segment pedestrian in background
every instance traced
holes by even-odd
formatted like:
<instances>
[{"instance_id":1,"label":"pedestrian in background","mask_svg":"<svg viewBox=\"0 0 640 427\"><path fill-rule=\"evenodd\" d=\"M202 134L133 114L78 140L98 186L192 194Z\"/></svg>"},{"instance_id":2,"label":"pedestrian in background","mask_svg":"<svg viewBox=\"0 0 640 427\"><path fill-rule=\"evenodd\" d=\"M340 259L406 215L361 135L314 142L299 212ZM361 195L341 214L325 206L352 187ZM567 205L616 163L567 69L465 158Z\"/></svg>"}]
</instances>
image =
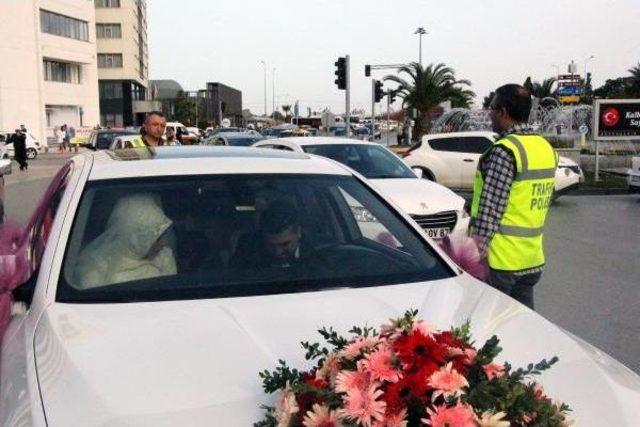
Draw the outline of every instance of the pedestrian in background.
<instances>
[{"instance_id":1,"label":"pedestrian in background","mask_svg":"<svg viewBox=\"0 0 640 427\"><path fill-rule=\"evenodd\" d=\"M540 279L545 263L543 251L543 229L554 189L558 155L547 141L527 126L531 108L531 94L523 87L514 83L498 88L490 105L490 117L493 129L499 136L494 145L481 156L475 176L471 214L471 233L479 237L481 253L486 256L489 267L489 284L533 309L534 308L533 287Z\"/></svg>"},{"instance_id":2,"label":"pedestrian in background","mask_svg":"<svg viewBox=\"0 0 640 427\"><path fill-rule=\"evenodd\" d=\"M65 152L70 149L70 135L69 128L65 123L62 127L63 131L63 152Z\"/></svg>"},{"instance_id":3,"label":"pedestrian in background","mask_svg":"<svg viewBox=\"0 0 640 427\"><path fill-rule=\"evenodd\" d=\"M54 135L56 142L58 145L58 151L61 152L63 151L63 139L64 137L63 132L61 127L56 126L54 129Z\"/></svg>"},{"instance_id":4,"label":"pedestrian in background","mask_svg":"<svg viewBox=\"0 0 640 427\"><path fill-rule=\"evenodd\" d=\"M28 168L27 158L26 151L26 136L21 129L16 129L11 141L14 147L14 157L15 161L19 164L21 171L26 171Z\"/></svg>"}]
</instances>

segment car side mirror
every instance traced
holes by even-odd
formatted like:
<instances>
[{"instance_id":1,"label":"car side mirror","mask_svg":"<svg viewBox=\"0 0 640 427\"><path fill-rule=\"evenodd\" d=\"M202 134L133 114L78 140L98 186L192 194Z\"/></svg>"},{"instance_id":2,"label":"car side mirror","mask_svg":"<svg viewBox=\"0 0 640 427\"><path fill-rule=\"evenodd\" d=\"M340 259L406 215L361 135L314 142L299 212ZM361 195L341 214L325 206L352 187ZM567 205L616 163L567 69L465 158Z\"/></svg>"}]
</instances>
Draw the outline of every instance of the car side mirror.
<instances>
[{"instance_id":1,"label":"car side mirror","mask_svg":"<svg viewBox=\"0 0 640 427\"><path fill-rule=\"evenodd\" d=\"M423 169L419 168L412 168L412 170L417 177L418 178L420 179L423 178Z\"/></svg>"}]
</instances>

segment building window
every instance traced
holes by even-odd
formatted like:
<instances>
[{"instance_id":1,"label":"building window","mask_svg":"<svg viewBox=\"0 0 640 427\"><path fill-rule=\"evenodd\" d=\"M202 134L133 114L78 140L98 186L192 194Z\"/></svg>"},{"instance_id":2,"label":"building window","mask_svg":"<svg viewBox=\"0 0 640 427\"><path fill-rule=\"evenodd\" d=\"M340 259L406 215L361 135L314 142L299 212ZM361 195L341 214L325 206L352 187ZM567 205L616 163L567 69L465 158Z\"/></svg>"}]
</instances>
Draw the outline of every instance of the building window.
<instances>
[{"instance_id":1,"label":"building window","mask_svg":"<svg viewBox=\"0 0 640 427\"><path fill-rule=\"evenodd\" d=\"M40 11L41 29L42 32L59 36L85 41L89 41L88 22L84 21L55 13L41 9Z\"/></svg>"},{"instance_id":2,"label":"building window","mask_svg":"<svg viewBox=\"0 0 640 427\"><path fill-rule=\"evenodd\" d=\"M122 54L98 54L98 68L123 68L123 59Z\"/></svg>"},{"instance_id":3,"label":"building window","mask_svg":"<svg viewBox=\"0 0 640 427\"><path fill-rule=\"evenodd\" d=\"M123 115L121 114L102 114L100 115L101 119L101 122L102 126L109 127L123 127Z\"/></svg>"},{"instance_id":4,"label":"building window","mask_svg":"<svg viewBox=\"0 0 640 427\"><path fill-rule=\"evenodd\" d=\"M43 64L44 80L49 81L71 83L77 84L81 83L81 69L79 64L70 63L48 60L44 60Z\"/></svg>"},{"instance_id":5,"label":"building window","mask_svg":"<svg viewBox=\"0 0 640 427\"><path fill-rule=\"evenodd\" d=\"M101 99L122 99L123 95L122 82L118 82L100 81L99 84L99 94Z\"/></svg>"},{"instance_id":6,"label":"building window","mask_svg":"<svg viewBox=\"0 0 640 427\"><path fill-rule=\"evenodd\" d=\"M95 0L95 7L100 8L120 8L120 0Z\"/></svg>"},{"instance_id":7,"label":"building window","mask_svg":"<svg viewBox=\"0 0 640 427\"><path fill-rule=\"evenodd\" d=\"M96 38L113 38L118 39L122 37L121 30L121 24L113 23L107 24L96 24Z\"/></svg>"}]
</instances>

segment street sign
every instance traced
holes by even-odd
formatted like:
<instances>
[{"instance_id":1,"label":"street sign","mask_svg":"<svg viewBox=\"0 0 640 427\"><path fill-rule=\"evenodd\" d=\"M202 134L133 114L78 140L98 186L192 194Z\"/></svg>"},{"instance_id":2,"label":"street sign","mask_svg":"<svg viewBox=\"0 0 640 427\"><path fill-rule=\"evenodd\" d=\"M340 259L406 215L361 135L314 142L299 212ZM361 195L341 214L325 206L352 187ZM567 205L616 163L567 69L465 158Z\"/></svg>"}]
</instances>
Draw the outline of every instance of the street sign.
<instances>
[{"instance_id":1,"label":"street sign","mask_svg":"<svg viewBox=\"0 0 640 427\"><path fill-rule=\"evenodd\" d=\"M562 81L563 80L577 80L581 78L581 76L576 74L566 74L564 75L558 75L558 80Z\"/></svg>"},{"instance_id":2,"label":"street sign","mask_svg":"<svg viewBox=\"0 0 640 427\"><path fill-rule=\"evenodd\" d=\"M558 98L561 103L578 103L580 100L580 96L572 95L570 96L561 96Z\"/></svg>"},{"instance_id":3,"label":"street sign","mask_svg":"<svg viewBox=\"0 0 640 427\"><path fill-rule=\"evenodd\" d=\"M608 100L597 100L594 105L594 113L593 115L595 128L594 135L594 139L599 140L640 140L640 99Z\"/></svg>"}]
</instances>

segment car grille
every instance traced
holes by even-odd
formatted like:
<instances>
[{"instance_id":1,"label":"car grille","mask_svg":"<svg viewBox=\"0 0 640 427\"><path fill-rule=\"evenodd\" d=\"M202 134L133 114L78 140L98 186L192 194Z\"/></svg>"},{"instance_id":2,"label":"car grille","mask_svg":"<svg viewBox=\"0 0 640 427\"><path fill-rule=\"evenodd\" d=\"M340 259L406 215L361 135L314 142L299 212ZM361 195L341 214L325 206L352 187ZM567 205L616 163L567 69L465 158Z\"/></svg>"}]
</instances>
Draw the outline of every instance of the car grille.
<instances>
[{"instance_id":1,"label":"car grille","mask_svg":"<svg viewBox=\"0 0 640 427\"><path fill-rule=\"evenodd\" d=\"M457 222L457 215L455 211L448 211L430 215L410 215L423 229L447 228L451 231L455 226Z\"/></svg>"}]
</instances>

